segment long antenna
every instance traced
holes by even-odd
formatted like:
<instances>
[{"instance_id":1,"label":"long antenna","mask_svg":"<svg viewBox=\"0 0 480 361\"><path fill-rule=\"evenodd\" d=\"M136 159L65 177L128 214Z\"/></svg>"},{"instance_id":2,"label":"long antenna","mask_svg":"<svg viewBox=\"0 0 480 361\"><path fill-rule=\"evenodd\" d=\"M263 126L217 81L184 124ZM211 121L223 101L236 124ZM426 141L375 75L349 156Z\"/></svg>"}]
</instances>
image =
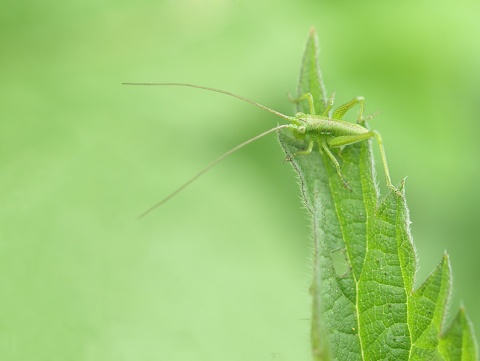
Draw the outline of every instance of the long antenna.
<instances>
[{"instance_id":1,"label":"long antenna","mask_svg":"<svg viewBox=\"0 0 480 361\"><path fill-rule=\"evenodd\" d=\"M221 161L236 151L243 147L268 134L290 126L290 124L284 124L266 131L242 143L231 149L222 155L199 172L189 180L162 200L154 205L148 209L137 218L141 219L152 211L160 206L173 197L188 186L206 172Z\"/></svg>"},{"instance_id":2,"label":"long antenna","mask_svg":"<svg viewBox=\"0 0 480 361\"><path fill-rule=\"evenodd\" d=\"M124 85L149 86L180 86L196 88L215 92L223 94L234 97L247 102L267 111L289 121L292 121L292 117L290 117L267 107L244 97L227 91L210 87L192 84L182 83L127 83L121 83Z\"/></svg>"}]
</instances>

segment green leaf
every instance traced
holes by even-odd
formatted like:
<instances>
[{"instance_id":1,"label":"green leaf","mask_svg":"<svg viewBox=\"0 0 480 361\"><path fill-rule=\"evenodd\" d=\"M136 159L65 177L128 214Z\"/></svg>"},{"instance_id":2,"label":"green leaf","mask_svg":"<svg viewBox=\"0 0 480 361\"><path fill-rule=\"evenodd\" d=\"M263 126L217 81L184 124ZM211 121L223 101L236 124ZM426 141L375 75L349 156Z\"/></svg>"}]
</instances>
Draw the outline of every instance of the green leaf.
<instances>
[{"instance_id":1,"label":"green leaf","mask_svg":"<svg viewBox=\"0 0 480 361\"><path fill-rule=\"evenodd\" d=\"M440 335L451 287L451 275L448 257L444 256L441 262L419 289L413 290L417 262L409 227L410 222L404 191L404 181L398 186L400 193L390 192L382 199L376 184L374 164L370 141L363 141L334 152L351 189L345 188L328 156L317 149L307 156L292 156L306 146L286 132L279 132L280 143L298 175L304 203L312 218L314 234L314 256L312 292L312 351L315 360L432 360L441 359L440 352L446 360L456 360L460 358L449 358L447 350L458 344L461 350L466 346L473 358L477 351L472 344L473 337L470 328L460 321L454 322L462 332L451 331L440 341ZM318 48L316 34L312 29L308 40L302 64L297 97L309 92L314 96L316 113L322 113L326 106L326 96L317 61ZM308 113L307 101L297 104L297 111Z\"/></svg>"},{"instance_id":2,"label":"green leaf","mask_svg":"<svg viewBox=\"0 0 480 361\"><path fill-rule=\"evenodd\" d=\"M439 351L444 360L463 361L477 360L478 350L475 339L472 325L468 319L463 308L461 308L447 331L441 336L439 346Z\"/></svg>"}]
</instances>

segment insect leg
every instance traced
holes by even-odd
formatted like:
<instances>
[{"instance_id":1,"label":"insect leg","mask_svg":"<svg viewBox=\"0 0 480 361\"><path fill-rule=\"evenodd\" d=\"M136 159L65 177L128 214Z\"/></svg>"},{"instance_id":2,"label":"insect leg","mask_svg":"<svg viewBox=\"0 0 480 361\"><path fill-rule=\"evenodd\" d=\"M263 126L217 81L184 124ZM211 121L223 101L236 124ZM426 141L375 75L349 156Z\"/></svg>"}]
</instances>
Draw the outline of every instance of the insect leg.
<instances>
[{"instance_id":1,"label":"insect leg","mask_svg":"<svg viewBox=\"0 0 480 361\"><path fill-rule=\"evenodd\" d=\"M332 116L335 121L335 119L340 120L342 120L344 115L352 108L359 103L360 109L357 116L357 123L362 123L364 119L363 116L364 111L365 107L365 101L363 96L357 96L350 101L340 106L334 111Z\"/></svg>"},{"instance_id":2,"label":"insect leg","mask_svg":"<svg viewBox=\"0 0 480 361\"><path fill-rule=\"evenodd\" d=\"M387 162L386 155L381 136L379 132L375 130L371 130L370 133L374 136L378 143L382 160L384 171L386 178L386 183L388 187L389 188L394 191L397 195L402 196L402 195L396 187L392 184L389 170Z\"/></svg>"},{"instance_id":3,"label":"insect leg","mask_svg":"<svg viewBox=\"0 0 480 361\"><path fill-rule=\"evenodd\" d=\"M304 94L298 98L293 98L289 97L289 101L293 102L294 103L299 103L304 100L307 100L309 104L309 114L313 115L317 114L315 113L315 109L313 97L311 93L306 93Z\"/></svg>"},{"instance_id":4,"label":"insect leg","mask_svg":"<svg viewBox=\"0 0 480 361\"><path fill-rule=\"evenodd\" d=\"M299 156L309 155L312 151L314 146L314 142L311 138L306 149L299 151L296 152L291 155L292 157ZM285 159L287 161L291 160L291 158L290 156Z\"/></svg>"},{"instance_id":5,"label":"insect leg","mask_svg":"<svg viewBox=\"0 0 480 361\"><path fill-rule=\"evenodd\" d=\"M305 150L299 151L293 154L295 156L299 156L308 155L312 152L314 144L314 141L310 139L307 148Z\"/></svg>"},{"instance_id":6,"label":"insect leg","mask_svg":"<svg viewBox=\"0 0 480 361\"><path fill-rule=\"evenodd\" d=\"M368 139L375 138L379 146L380 153L386 179L386 183L387 187L394 191L396 194L401 196L401 194L392 184L389 170L386 155L381 136L379 132L375 130L371 130L368 132L363 134L355 135L340 136L334 137L327 139L327 145L331 147L338 147L342 146L356 143Z\"/></svg>"},{"instance_id":7,"label":"insect leg","mask_svg":"<svg viewBox=\"0 0 480 361\"><path fill-rule=\"evenodd\" d=\"M322 115L324 116L328 116L334 104L335 93L334 91L330 97L327 102L326 107Z\"/></svg>"},{"instance_id":8,"label":"insect leg","mask_svg":"<svg viewBox=\"0 0 480 361\"><path fill-rule=\"evenodd\" d=\"M332 137L327 139L327 143L329 146L334 148L352 144L368 139L374 138L375 136L372 131L368 131L368 132L362 134L348 135L343 135Z\"/></svg>"},{"instance_id":9,"label":"insect leg","mask_svg":"<svg viewBox=\"0 0 480 361\"><path fill-rule=\"evenodd\" d=\"M340 179L343 183L345 187L351 190L351 189L344 177L341 171L340 166L337 159L336 159L334 155L329 148L327 142L323 139L319 139L318 141L320 146L325 152L329 157L336 168L337 173Z\"/></svg>"}]
</instances>

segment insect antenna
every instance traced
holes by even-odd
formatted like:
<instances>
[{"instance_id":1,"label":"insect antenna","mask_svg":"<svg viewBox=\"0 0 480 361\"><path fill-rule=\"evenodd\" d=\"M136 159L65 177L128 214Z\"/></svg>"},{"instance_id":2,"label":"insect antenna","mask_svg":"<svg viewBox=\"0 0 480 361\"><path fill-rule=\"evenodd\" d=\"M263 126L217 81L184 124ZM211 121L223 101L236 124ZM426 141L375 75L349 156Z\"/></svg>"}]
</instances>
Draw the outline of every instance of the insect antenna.
<instances>
[{"instance_id":1,"label":"insect antenna","mask_svg":"<svg viewBox=\"0 0 480 361\"><path fill-rule=\"evenodd\" d=\"M210 87L192 84L182 83L127 83L121 83L124 85L149 86L179 86L195 88L219 93L227 95L242 100L251 104L267 111L284 119L288 121L292 121L292 117L290 117L258 103L239 95L223 90Z\"/></svg>"},{"instance_id":2,"label":"insect antenna","mask_svg":"<svg viewBox=\"0 0 480 361\"><path fill-rule=\"evenodd\" d=\"M289 127L289 124L283 124L268 130L258 135L253 137L231 149L222 155L199 172L185 183L162 200L151 207L144 212L138 217L139 219L144 217L152 211L162 205L173 197L192 183L202 175L213 167L221 161L236 151L245 146L266 135L278 130Z\"/></svg>"}]
</instances>

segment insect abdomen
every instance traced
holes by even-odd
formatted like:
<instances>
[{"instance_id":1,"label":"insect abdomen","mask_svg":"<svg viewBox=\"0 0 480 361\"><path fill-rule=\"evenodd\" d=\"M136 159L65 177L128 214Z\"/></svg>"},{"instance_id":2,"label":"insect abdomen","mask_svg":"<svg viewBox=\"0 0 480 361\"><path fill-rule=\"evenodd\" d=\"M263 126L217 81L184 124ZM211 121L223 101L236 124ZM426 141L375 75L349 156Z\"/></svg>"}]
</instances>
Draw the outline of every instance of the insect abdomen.
<instances>
[{"instance_id":1,"label":"insect abdomen","mask_svg":"<svg viewBox=\"0 0 480 361\"><path fill-rule=\"evenodd\" d=\"M364 134L370 131L359 124L347 122L342 120L333 120L330 118L319 116L308 116L303 119L306 123L307 129L307 133L314 134L328 134L336 136L349 135L357 135Z\"/></svg>"}]
</instances>

